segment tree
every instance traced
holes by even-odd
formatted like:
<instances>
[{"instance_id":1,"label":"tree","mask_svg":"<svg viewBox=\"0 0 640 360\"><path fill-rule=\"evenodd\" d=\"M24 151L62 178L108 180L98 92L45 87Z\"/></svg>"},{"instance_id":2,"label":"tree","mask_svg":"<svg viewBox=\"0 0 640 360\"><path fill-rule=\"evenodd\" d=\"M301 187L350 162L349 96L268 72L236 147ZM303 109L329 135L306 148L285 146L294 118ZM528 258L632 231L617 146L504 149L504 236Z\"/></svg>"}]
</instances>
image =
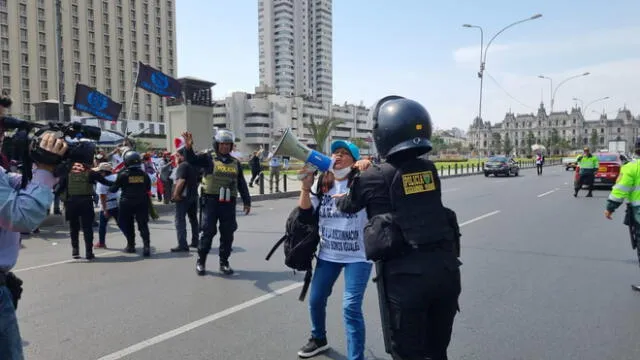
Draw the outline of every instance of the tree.
<instances>
[{"instance_id":1,"label":"tree","mask_svg":"<svg viewBox=\"0 0 640 360\"><path fill-rule=\"evenodd\" d=\"M433 135L431 139L432 147L432 152L434 153L438 153L442 150L446 149L447 145L445 144L444 139L438 135Z\"/></svg>"},{"instance_id":2,"label":"tree","mask_svg":"<svg viewBox=\"0 0 640 360\"><path fill-rule=\"evenodd\" d=\"M510 155L513 149L513 145L510 138L508 133L506 133L504 139L502 147L505 155Z\"/></svg>"},{"instance_id":3,"label":"tree","mask_svg":"<svg viewBox=\"0 0 640 360\"><path fill-rule=\"evenodd\" d=\"M527 134L526 140L527 148L527 153L529 153L531 152L531 148L536 142L536 140L533 132L531 131L530 130Z\"/></svg>"},{"instance_id":4,"label":"tree","mask_svg":"<svg viewBox=\"0 0 640 360\"><path fill-rule=\"evenodd\" d=\"M553 128L550 135L549 142L549 149L551 153L554 153L558 151L556 151L551 152L552 148L554 150L556 150L559 148L559 144L562 139L561 138L557 129Z\"/></svg>"},{"instance_id":5,"label":"tree","mask_svg":"<svg viewBox=\"0 0 640 360\"><path fill-rule=\"evenodd\" d=\"M361 138L349 138L349 141L361 149L367 149L370 147L368 142Z\"/></svg>"},{"instance_id":6,"label":"tree","mask_svg":"<svg viewBox=\"0 0 640 360\"><path fill-rule=\"evenodd\" d=\"M596 148L598 144L598 134L596 129L593 129L591 133L589 141L590 147L592 151L596 151Z\"/></svg>"},{"instance_id":7,"label":"tree","mask_svg":"<svg viewBox=\"0 0 640 360\"><path fill-rule=\"evenodd\" d=\"M500 151L502 147L502 141L500 133L494 133L492 134L491 147L494 152L500 152Z\"/></svg>"},{"instance_id":8,"label":"tree","mask_svg":"<svg viewBox=\"0 0 640 360\"><path fill-rule=\"evenodd\" d=\"M308 127L316 144L316 150L324 154L324 146L332 131L336 129L338 125L342 124L344 121L339 119L333 118L325 118L319 123L314 120L311 116Z\"/></svg>"}]
</instances>

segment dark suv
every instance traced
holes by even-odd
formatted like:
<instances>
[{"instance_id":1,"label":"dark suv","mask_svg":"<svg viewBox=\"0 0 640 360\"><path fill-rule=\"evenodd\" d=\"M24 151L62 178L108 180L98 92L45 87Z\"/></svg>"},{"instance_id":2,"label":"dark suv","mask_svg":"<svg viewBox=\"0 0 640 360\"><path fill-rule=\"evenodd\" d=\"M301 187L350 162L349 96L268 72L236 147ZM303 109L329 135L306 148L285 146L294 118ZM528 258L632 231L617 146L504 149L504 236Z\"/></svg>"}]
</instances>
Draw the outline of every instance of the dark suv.
<instances>
[{"instance_id":1,"label":"dark suv","mask_svg":"<svg viewBox=\"0 0 640 360\"><path fill-rule=\"evenodd\" d=\"M491 156L485 164L483 169L485 177L488 177L491 173L495 176L501 174L507 176L513 175L518 177L520 168L516 161L512 158L504 156Z\"/></svg>"}]
</instances>

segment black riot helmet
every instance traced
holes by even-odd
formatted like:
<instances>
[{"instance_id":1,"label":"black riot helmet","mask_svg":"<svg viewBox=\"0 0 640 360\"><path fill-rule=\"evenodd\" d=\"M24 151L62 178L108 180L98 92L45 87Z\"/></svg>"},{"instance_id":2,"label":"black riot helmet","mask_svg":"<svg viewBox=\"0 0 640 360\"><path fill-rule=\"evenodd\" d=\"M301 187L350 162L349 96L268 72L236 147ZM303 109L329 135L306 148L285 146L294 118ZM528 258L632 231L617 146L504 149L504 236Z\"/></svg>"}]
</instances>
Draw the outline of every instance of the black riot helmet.
<instances>
[{"instance_id":1,"label":"black riot helmet","mask_svg":"<svg viewBox=\"0 0 640 360\"><path fill-rule=\"evenodd\" d=\"M432 124L430 116L426 109L418 102L399 96L391 95L383 98L376 102L369 112L373 125L373 134L375 145L380 156L387 159L391 157L398 160L414 158L427 153L433 148L430 140L432 135Z\"/></svg>"},{"instance_id":2,"label":"black riot helmet","mask_svg":"<svg viewBox=\"0 0 640 360\"><path fill-rule=\"evenodd\" d=\"M126 151L123 156L123 160L126 168L128 169L135 168L141 168L142 160L142 158L138 152L132 150Z\"/></svg>"},{"instance_id":3,"label":"black riot helmet","mask_svg":"<svg viewBox=\"0 0 640 360\"><path fill-rule=\"evenodd\" d=\"M218 145L221 144L227 143L232 144L235 142L235 137L234 133L230 130L224 129L222 129L217 131L215 135L214 134L213 145L214 151L218 152Z\"/></svg>"}]
</instances>

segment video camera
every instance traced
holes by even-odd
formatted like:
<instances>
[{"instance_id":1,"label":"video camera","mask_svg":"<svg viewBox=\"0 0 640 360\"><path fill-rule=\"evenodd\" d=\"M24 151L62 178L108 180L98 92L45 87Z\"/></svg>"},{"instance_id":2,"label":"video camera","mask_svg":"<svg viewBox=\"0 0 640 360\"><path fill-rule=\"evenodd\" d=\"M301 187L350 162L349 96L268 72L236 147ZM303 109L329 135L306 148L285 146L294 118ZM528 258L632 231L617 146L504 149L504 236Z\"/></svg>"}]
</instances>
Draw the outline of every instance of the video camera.
<instances>
[{"instance_id":1,"label":"video camera","mask_svg":"<svg viewBox=\"0 0 640 360\"><path fill-rule=\"evenodd\" d=\"M57 122L50 122L46 125L26 121L11 117L2 117L0 121L0 131L17 130L10 139L6 138L10 143L8 150L5 154L11 159L22 163L23 179L27 181L31 179L31 168L32 162L54 165L62 165L57 168L61 171L73 163L93 164L96 147L96 142L100 139L101 131L99 127L84 125L78 122L67 123ZM67 152L62 156L47 151L39 147L44 132L54 132L58 138L64 139L68 147ZM35 133L32 137L28 134L35 129Z\"/></svg>"}]
</instances>

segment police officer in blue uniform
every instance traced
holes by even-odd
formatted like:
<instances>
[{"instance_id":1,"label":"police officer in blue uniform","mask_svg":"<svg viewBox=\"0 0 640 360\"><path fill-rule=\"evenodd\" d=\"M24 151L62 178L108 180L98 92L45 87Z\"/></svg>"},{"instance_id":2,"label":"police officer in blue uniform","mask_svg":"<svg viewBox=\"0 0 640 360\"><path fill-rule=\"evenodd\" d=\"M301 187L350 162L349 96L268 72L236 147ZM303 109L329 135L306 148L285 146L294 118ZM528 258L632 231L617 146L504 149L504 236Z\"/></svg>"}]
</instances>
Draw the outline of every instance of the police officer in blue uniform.
<instances>
[{"instance_id":1,"label":"police officer in blue uniform","mask_svg":"<svg viewBox=\"0 0 640 360\"><path fill-rule=\"evenodd\" d=\"M135 239L134 218L137 223L139 232L143 242L143 257L149 257L151 253L150 248L150 234L148 225L150 201L149 193L151 189L151 181L149 176L142 168L142 158L138 152L130 150L124 154L123 158L125 169L120 171L114 183L109 189L110 192L116 192L121 190L118 220L119 224L127 239L127 245L125 249L126 253L135 253Z\"/></svg>"},{"instance_id":2,"label":"police officer in blue uniform","mask_svg":"<svg viewBox=\"0 0 640 360\"><path fill-rule=\"evenodd\" d=\"M239 193L244 204L244 213L249 215L251 204L251 199L240 161L230 155L235 139L233 132L225 129L215 132L213 148L215 152L213 156L208 152L201 154L195 154L192 147L193 143L192 134L188 132L181 134L185 140L186 160L192 165L204 169L204 175L202 180L203 220L201 227L202 232L198 250L198 258L196 264L196 271L198 275L205 275L206 260L212 244L212 240L216 233L216 226L219 221L220 239L219 255L220 261L220 270L223 274L230 275L234 272L229 263L234 237L234 233L237 229L236 214L236 199Z\"/></svg>"},{"instance_id":3,"label":"police officer in blue uniform","mask_svg":"<svg viewBox=\"0 0 640 360\"><path fill-rule=\"evenodd\" d=\"M432 123L428 112L417 102L398 96L389 96L380 100L371 110L375 145L381 157L386 158L386 163L374 165L354 178L348 193L336 201L340 211L354 213L366 207L369 219L365 232L365 246L367 258L376 262L378 288L386 347L395 360L415 359L446 360L455 315L458 309L458 299L461 289L459 266L459 230L454 212L444 207L441 198L441 186L435 165L423 156L431 150Z\"/></svg>"}]
</instances>

